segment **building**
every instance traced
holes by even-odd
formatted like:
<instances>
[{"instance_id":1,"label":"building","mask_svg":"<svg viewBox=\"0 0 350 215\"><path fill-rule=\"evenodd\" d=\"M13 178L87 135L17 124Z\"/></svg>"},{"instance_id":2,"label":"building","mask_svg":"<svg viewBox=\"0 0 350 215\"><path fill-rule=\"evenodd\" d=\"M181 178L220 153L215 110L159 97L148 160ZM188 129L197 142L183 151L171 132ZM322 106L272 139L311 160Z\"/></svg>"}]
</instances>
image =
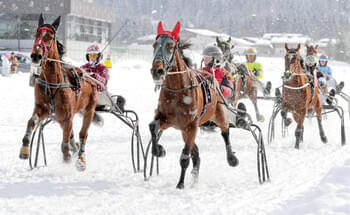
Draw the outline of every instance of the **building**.
<instances>
[{"instance_id":1,"label":"building","mask_svg":"<svg viewBox=\"0 0 350 215\"><path fill-rule=\"evenodd\" d=\"M273 45L274 51L274 55L279 56L284 56L285 54L285 44L287 43L289 48L295 48L300 44L303 51L305 46L305 45L310 43L312 40L311 38L305 35L301 34L281 34L275 33L277 34L264 34L263 39L270 40L272 47Z\"/></svg>"},{"instance_id":2,"label":"building","mask_svg":"<svg viewBox=\"0 0 350 215\"><path fill-rule=\"evenodd\" d=\"M68 56L79 59L82 54L91 43L101 44L102 48L111 37L111 27L116 18L116 13L114 0L34 0L30 1L16 0L4 1L0 5L1 12L0 15L0 48L6 48L14 50L30 51L33 44L33 35L36 31L38 23L39 14L42 13L46 23L52 23L57 16L61 15L61 23L57 33L57 37L66 47Z\"/></svg>"},{"instance_id":3,"label":"building","mask_svg":"<svg viewBox=\"0 0 350 215\"><path fill-rule=\"evenodd\" d=\"M181 31L180 35L181 39L191 41L189 42L193 43L193 48L196 49L202 50L204 48L208 45L212 45L216 43L216 37L220 37L218 38L226 40L230 37L231 37L231 43L236 48L232 51L236 52L243 53L245 48L253 45L249 42L243 39L238 38L222 33L218 33L210 30L204 29L197 29L185 28Z\"/></svg>"}]
</instances>

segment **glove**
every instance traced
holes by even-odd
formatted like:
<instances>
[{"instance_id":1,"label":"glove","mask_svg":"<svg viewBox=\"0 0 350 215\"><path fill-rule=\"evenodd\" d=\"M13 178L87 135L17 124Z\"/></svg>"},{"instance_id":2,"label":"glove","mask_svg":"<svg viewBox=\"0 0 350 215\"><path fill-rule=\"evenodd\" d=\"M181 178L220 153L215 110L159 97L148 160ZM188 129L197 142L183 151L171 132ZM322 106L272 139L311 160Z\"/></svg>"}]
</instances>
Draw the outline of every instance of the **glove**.
<instances>
[{"instance_id":1,"label":"glove","mask_svg":"<svg viewBox=\"0 0 350 215\"><path fill-rule=\"evenodd\" d=\"M325 88L326 87L326 83L325 79L321 78L317 81L319 81L319 84L321 88Z\"/></svg>"},{"instance_id":2,"label":"glove","mask_svg":"<svg viewBox=\"0 0 350 215\"><path fill-rule=\"evenodd\" d=\"M259 71L255 69L254 68L253 72L255 76L259 76L260 75L260 71Z\"/></svg>"}]
</instances>

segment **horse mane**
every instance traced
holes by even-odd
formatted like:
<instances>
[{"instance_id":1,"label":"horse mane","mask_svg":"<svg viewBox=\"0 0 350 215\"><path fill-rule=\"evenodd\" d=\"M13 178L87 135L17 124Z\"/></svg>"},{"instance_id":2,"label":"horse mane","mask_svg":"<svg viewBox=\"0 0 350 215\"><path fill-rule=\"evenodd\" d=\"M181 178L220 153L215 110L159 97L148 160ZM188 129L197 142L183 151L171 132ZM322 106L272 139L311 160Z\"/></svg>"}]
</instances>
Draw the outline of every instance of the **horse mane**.
<instances>
[{"instance_id":1,"label":"horse mane","mask_svg":"<svg viewBox=\"0 0 350 215\"><path fill-rule=\"evenodd\" d=\"M57 40L56 39L57 45L57 47L60 59L62 59L63 55L64 55L66 50L65 49L64 45L60 42Z\"/></svg>"},{"instance_id":2,"label":"horse mane","mask_svg":"<svg viewBox=\"0 0 350 215\"><path fill-rule=\"evenodd\" d=\"M192 44L186 41L181 41L179 37L178 39L178 46L179 52L186 65L190 68L194 67L193 66L192 60L188 57L185 56L183 52L183 50L190 48L192 45Z\"/></svg>"}]
</instances>

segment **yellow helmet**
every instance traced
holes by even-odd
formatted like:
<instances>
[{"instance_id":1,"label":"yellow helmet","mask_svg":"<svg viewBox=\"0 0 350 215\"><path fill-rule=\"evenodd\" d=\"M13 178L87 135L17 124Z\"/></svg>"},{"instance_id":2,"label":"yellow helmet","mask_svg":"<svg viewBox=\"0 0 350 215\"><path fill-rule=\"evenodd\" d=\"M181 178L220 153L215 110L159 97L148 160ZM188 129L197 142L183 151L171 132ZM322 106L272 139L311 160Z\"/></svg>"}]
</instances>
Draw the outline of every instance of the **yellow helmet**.
<instances>
[{"instance_id":1,"label":"yellow helmet","mask_svg":"<svg viewBox=\"0 0 350 215\"><path fill-rule=\"evenodd\" d=\"M246 52L245 54L248 56L249 55L255 55L256 57L257 53L257 52L255 48L248 48L247 47Z\"/></svg>"}]
</instances>

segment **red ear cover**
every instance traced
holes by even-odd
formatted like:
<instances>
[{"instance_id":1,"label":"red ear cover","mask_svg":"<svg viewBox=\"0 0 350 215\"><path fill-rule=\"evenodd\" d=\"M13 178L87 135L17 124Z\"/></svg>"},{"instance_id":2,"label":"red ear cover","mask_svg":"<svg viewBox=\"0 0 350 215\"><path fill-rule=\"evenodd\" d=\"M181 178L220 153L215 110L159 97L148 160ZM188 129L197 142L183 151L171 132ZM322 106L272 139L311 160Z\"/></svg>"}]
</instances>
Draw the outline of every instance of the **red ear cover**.
<instances>
[{"instance_id":1,"label":"red ear cover","mask_svg":"<svg viewBox=\"0 0 350 215\"><path fill-rule=\"evenodd\" d=\"M161 34L164 34L165 33L163 27L162 21L159 21L157 29L157 36Z\"/></svg>"},{"instance_id":2,"label":"red ear cover","mask_svg":"<svg viewBox=\"0 0 350 215\"><path fill-rule=\"evenodd\" d=\"M163 28L163 26L162 21L159 21L157 29L157 36L165 34L168 35L173 38L173 39L176 44L180 31L180 26L181 26L180 22L177 22L172 32L168 31L165 31Z\"/></svg>"},{"instance_id":3,"label":"red ear cover","mask_svg":"<svg viewBox=\"0 0 350 215\"><path fill-rule=\"evenodd\" d=\"M178 21L175 26L172 32L172 36L175 42L177 41L180 31L180 29L181 25L179 21Z\"/></svg>"}]
</instances>

